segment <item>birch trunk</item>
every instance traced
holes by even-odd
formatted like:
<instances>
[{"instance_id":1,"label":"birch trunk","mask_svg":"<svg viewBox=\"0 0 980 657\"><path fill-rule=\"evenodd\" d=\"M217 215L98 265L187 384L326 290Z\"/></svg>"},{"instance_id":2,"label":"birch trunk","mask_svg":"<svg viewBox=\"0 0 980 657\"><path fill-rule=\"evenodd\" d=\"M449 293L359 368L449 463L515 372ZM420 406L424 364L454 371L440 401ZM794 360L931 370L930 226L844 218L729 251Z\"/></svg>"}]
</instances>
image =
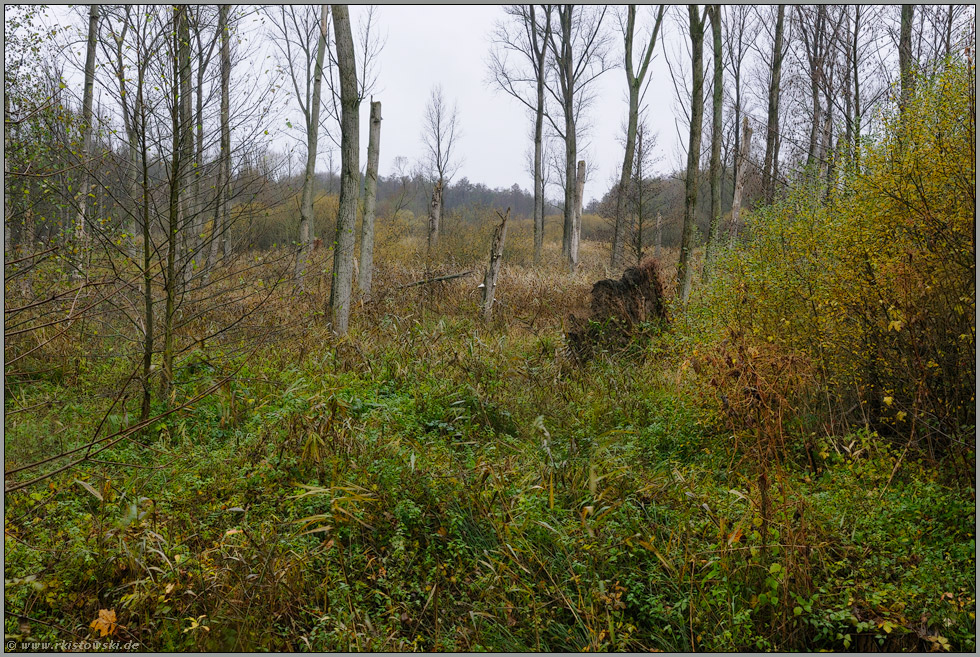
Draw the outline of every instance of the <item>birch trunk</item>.
<instances>
[{"instance_id":1,"label":"birch trunk","mask_svg":"<svg viewBox=\"0 0 980 657\"><path fill-rule=\"evenodd\" d=\"M489 263L484 279L483 288L482 313L484 321L490 321L492 310L495 299L495 289L500 270L507 223L510 212L509 207L506 214L502 216L502 223L495 227L491 244Z\"/></svg>"},{"instance_id":2,"label":"birch trunk","mask_svg":"<svg viewBox=\"0 0 980 657\"><path fill-rule=\"evenodd\" d=\"M736 175L731 216L731 226L729 244L730 248L734 246L736 240L739 225L741 201L744 186L746 170L748 166L748 156L752 134L752 129L746 115L743 119L741 151L739 157L739 165Z\"/></svg>"},{"instance_id":3,"label":"birch trunk","mask_svg":"<svg viewBox=\"0 0 980 657\"><path fill-rule=\"evenodd\" d=\"M341 100L341 184L336 233L330 301L330 314L333 330L341 336L348 331L354 262L354 250L359 178L359 103L355 54L347 5L332 5Z\"/></svg>"},{"instance_id":4,"label":"birch trunk","mask_svg":"<svg viewBox=\"0 0 980 657\"><path fill-rule=\"evenodd\" d=\"M370 108L370 124L367 163L365 181L362 225L359 276L359 287L362 294L370 296L372 281L377 185L379 157L381 122L381 102L372 102Z\"/></svg>"}]
</instances>

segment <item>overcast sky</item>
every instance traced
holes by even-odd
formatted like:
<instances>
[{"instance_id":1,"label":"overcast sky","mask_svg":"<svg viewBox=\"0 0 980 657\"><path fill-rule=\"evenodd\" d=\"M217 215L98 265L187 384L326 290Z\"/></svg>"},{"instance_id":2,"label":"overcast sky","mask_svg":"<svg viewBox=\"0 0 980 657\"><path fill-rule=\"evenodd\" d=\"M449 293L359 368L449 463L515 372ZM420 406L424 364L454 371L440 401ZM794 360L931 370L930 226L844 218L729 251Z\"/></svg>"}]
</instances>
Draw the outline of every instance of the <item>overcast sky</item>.
<instances>
[{"instance_id":1,"label":"overcast sky","mask_svg":"<svg viewBox=\"0 0 980 657\"><path fill-rule=\"evenodd\" d=\"M422 154L421 134L423 114L432 86L441 84L447 100L458 104L462 134L457 147L462 165L455 179L465 178L494 187L509 187L516 183L528 191L533 187L528 167L532 120L526 109L515 99L489 85L487 64L495 22L507 18L501 6L424 5L383 5L377 11L378 28L385 41L377 70L378 78L373 97L382 102L381 176L393 173L395 157L403 156L414 164ZM627 110L625 74L622 67L622 39L613 7L606 13L607 28L613 33L612 52L619 67L602 75L595 84L596 100L588 112L586 128L579 133L579 158L587 160L589 170L585 193L586 201L602 196L617 176L622 162L622 134ZM656 169L669 170L679 167L685 154L674 118L675 94L660 44L650 69L651 87L646 99L650 129L658 134L654 155L660 159ZM79 38L72 62L66 66L66 75L81 86L81 70L71 71L72 65L80 68L84 60L81 12L52 6L49 21L74 23ZM255 16L242 27L256 60L271 55L271 50L256 43L260 37ZM662 36L674 58L678 39L672 20L665 20ZM638 35L648 35L652 19L652 7L640 6ZM366 150L369 106L366 101L361 108L362 169ZM367 15L367 7L353 6L351 10L357 40L356 26ZM329 140L321 139L320 171L327 169ZM259 71L264 62L255 61L235 67L235 75L244 77L253 63ZM299 110L292 110L284 118L301 124ZM282 148L297 142L279 136L274 142ZM274 136L286 121L276 121L271 128ZM557 188L551 188L548 196L559 196ZM334 153L334 168L340 168Z\"/></svg>"},{"instance_id":2,"label":"overcast sky","mask_svg":"<svg viewBox=\"0 0 980 657\"><path fill-rule=\"evenodd\" d=\"M459 176L494 187L518 184L530 190L532 176L527 172L532 120L528 112L517 100L487 84L487 63L493 25L506 16L500 6L383 6L379 12L382 29L388 36L380 61L377 99L383 103L381 171L390 170L394 157L401 155L413 159L420 154L420 133L425 105L432 85L442 84L445 95L458 103L463 133L459 148L463 163ZM597 82L597 99L589 114L591 127L583 140L591 171L585 197L589 198L603 195L622 163L621 133L627 111L625 73L621 68L607 72ZM649 93L651 128L659 132L660 148L672 146L675 135L672 112L673 95ZM660 88L669 87L661 53L650 74L661 79ZM619 29L611 10L607 16L609 29ZM615 43L618 61L623 61L619 39Z\"/></svg>"},{"instance_id":3,"label":"overcast sky","mask_svg":"<svg viewBox=\"0 0 980 657\"><path fill-rule=\"evenodd\" d=\"M526 189L533 188L528 168L528 153L531 143L532 120L526 109L515 99L487 84L487 63L494 23L506 17L501 6L402 6L381 6L379 13L382 31L388 35L379 70L377 99L383 103L381 170L389 172L396 155L416 159L421 152L420 133L424 109L432 86L441 83L446 96L458 103L463 133L459 148L463 163L457 178L464 177L497 188L517 183ZM591 126L580 143L584 143L590 169L585 198L602 196L622 165L621 134L627 111L625 74L621 66L597 80L597 100L588 115ZM648 96L651 129L659 133L658 149L665 155L662 165L674 163L676 132L673 120L673 90L669 82L661 48L650 72L655 82ZM610 8L607 17L609 29L618 31L618 23ZM622 39L614 40L617 61L622 62ZM646 27L649 8L640 9ZM365 9L354 7L355 20ZM653 93L655 88L671 90L667 93Z\"/></svg>"}]
</instances>

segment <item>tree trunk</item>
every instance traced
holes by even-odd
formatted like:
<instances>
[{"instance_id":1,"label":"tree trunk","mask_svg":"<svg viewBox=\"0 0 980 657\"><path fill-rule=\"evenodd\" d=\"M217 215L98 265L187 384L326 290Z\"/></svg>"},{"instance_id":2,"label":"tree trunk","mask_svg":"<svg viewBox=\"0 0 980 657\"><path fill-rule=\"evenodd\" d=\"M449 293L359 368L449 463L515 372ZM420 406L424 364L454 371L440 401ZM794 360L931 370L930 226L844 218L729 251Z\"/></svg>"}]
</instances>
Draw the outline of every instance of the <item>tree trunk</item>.
<instances>
[{"instance_id":1,"label":"tree trunk","mask_svg":"<svg viewBox=\"0 0 980 657\"><path fill-rule=\"evenodd\" d=\"M769 94L765 158L763 168L763 193L767 202L771 203L774 197L776 173L778 156L779 105L781 65L783 54L783 36L785 9L785 5L778 5L772 58Z\"/></svg>"},{"instance_id":2,"label":"tree trunk","mask_svg":"<svg viewBox=\"0 0 980 657\"><path fill-rule=\"evenodd\" d=\"M86 226L89 201L90 176L88 170L92 156L93 134L93 104L97 40L101 6L93 3L90 7L86 57L82 115L83 133L82 162L83 160L82 181L77 199L78 205L75 233L77 254L75 276L82 277L82 260L87 238Z\"/></svg>"},{"instance_id":3,"label":"tree trunk","mask_svg":"<svg viewBox=\"0 0 980 657\"><path fill-rule=\"evenodd\" d=\"M495 299L495 289L500 269L506 230L506 225L510 212L509 207L502 219L501 224L495 227L491 244L489 264L484 278L483 287L482 314L484 321L490 321L492 310Z\"/></svg>"},{"instance_id":4,"label":"tree trunk","mask_svg":"<svg viewBox=\"0 0 980 657\"><path fill-rule=\"evenodd\" d=\"M220 50L220 147L217 184L217 196L210 240L210 251L208 259L208 269L213 269L216 265L222 243L227 246L229 238L228 196L230 180L230 79L231 65L229 44L230 40L228 20L229 5L219 5L218 32L221 43Z\"/></svg>"},{"instance_id":5,"label":"tree trunk","mask_svg":"<svg viewBox=\"0 0 980 657\"><path fill-rule=\"evenodd\" d=\"M570 268L575 266L572 260L572 239L575 223L575 187L577 148L575 128L574 87L574 74L572 52L572 27L574 6L568 5L558 9L561 34L561 47L558 59L560 85L562 89L562 106L565 122L565 179L563 223L562 255L567 261Z\"/></svg>"},{"instance_id":6,"label":"tree trunk","mask_svg":"<svg viewBox=\"0 0 980 657\"><path fill-rule=\"evenodd\" d=\"M321 5L320 31L314 70L313 90L306 113L307 141L307 158L301 195L300 224L300 247L296 265L296 276L302 285L302 279L312 246L314 217L313 206L313 194L315 167L318 143L319 117L320 113L324 55L327 48L328 5Z\"/></svg>"},{"instance_id":7,"label":"tree trunk","mask_svg":"<svg viewBox=\"0 0 980 657\"><path fill-rule=\"evenodd\" d=\"M655 220L654 256L654 258L660 258L662 247L662 235L663 219L662 215L659 211Z\"/></svg>"},{"instance_id":8,"label":"tree trunk","mask_svg":"<svg viewBox=\"0 0 980 657\"><path fill-rule=\"evenodd\" d=\"M192 78L190 32L188 9L185 5L181 11L181 18L178 24L179 54L181 65L179 76L180 91L178 100L181 129L180 146L181 154L180 159L179 220L180 251L178 253L182 290L187 288L193 273L193 263L191 259L194 241L193 228L194 221L191 195L185 186L189 181L194 155L194 130L192 108Z\"/></svg>"},{"instance_id":9,"label":"tree trunk","mask_svg":"<svg viewBox=\"0 0 980 657\"><path fill-rule=\"evenodd\" d=\"M195 27L195 37L198 48L197 59L195 106L195 115L196 137L194 144L194 161L193 200L192 245L194 262L199 263L203 271L206 267L206 256L204 238L204 205L201 189L203 171L204 149L204 87L205 73L213 51L215 41L211 42L210 48L205 55L201 37L200 14L201 8L197 7L198 12Z\"/></svg>"},{"instance_id":10,"label":"tree trunk","mask_svg":"<svg viewBox=\"0 0 980 657\"><path fill-rule=\"evenodd\" d=\"M629 107L624 159L620 174L620 183L616 201L616 211L611 260L611 266L614 270L619 267L623 260L623 254L626 242L626 190L631 176L636 145L636 135L638 119L639 87L630 83L628 91ZM627 47L632 48L631 38L627 43ZM635 13L635 8L631 4L630 11Z\"/></svg>"},{"instance_id":11,"label":"tree trunk","mask_svg":"<svg viewBox=\"0 0 980 657\"><path fill-rule=\"evenodd\" d=\"M544 91L545 87L545 47L542 45L538 66L537 85L536 84L537 102L535 116L534 153L534 251L533 261L535 265L540 264L543 249L544 229L543 140L543 128L545 101Z\"/></svg>"},{"instance_id":12,"label":"tree trunk","mask_svg":"<svg viewBox=\"0 0 980 657\"><path fill-rule=\"evenodd\" d=\"M740 215L741 201L745 178L746 170L748 167L748 156L750 148L751 137L753 132L746 115L743 120L741 151L739 157L739 165L736 174L731 215L731 224L729 244L730 248L734 246L737 237Z\"/></svg>"},{"instance_id":13,"label":"tree trunk","mask_svg":"<svg viewBox=\"0 0 980 657\"><path fill-rule=\"evenodd\" d=\"M912 64L913 60L912 49L912 25L914 17L914 5L906 4L901 6L901 15L899 49L899 61L901 88L900 108L903 112L912 94L914 82L912 74Z\"/></svg>"},{"instance_id":14,"label":"tree trunk","mask_svg":"<svg viewBox=\"0 0 980 657\"><path fill-rule=\"evenodd\" d=\"M174 8L176 25L173 32L174 70L176 83L174 87L174 105L172 109L172 141L170 189L168 214L167 257L165 284L164 342L162 362L161 397L169 402L174 375L173 365L175 353L173 324L174 325L178 280L183 278L183 271L177 272L180 232L183 176L183 170L186 165L186 135L189 125L184 94L189 92L189 32L187 22L187 6L178 4Z\"/></svg>"},{"instance_id":15,"label":"tree trunk","mask_svg":"<svg viewBox=\"0 0 980 657\"><path fill-rule=\"evenodd\" d=\"M643 235L645 218L644 205L645 196L644 177L644 162L647 157L643 130L638 130L636 146L636 155L632 178L635 196L635 206L636 224L634 238L634 245L635 265L639 266L643 258Z\"/></svg>"},{"instance_id":16,"label":"tree trunk","mask_svg":"<svg viewBox=\"0 0 980 657\"><path fill-rule=\"evenodd\" d=\"M575 182L574 211L574 221L570 245L569 267L570 271L574 271L579 262L579 254L581 235L582 210L586 168L586 164L584 160L579 160Z\"/></svg>"},{"instance_id":17,"label":"tree trunk","mask_svg":"<svg viewBox=\"0 0 980 657\"><path fill-rule=\"evenodd\" d=\"M5 177L3 198L4 204L4 253L5 257L10 256L13 252L12 234L11 229L12 214L10 204L11 198L13 195L11 181ZM4 146L5 152L10 152L10 127L5 119L4 124ZM10 94L4 94L4 118L10 117Z\"/></svg>"},{"instance_id":18,"label":"tree trunk","mask_svg":"<svg viewBox=\"0 0 980 657\"><path fill-rule=\"evenodd\" d=\"M562 253L569 267L573 267L572 254L572 244L575 222L576 157L577 153L574 122L570 110L566 120L566 127L565 150L566 151L564 205L563 218L563 230Z\"/></svg>"},{"instance_id":19,"label":"tree trunk","mask_svg":"<svg viewBox=\"0 0 980 657\"><path fill-rule=\"evenodd\" d=\"M853 121L854 125L853 132L853 165L856 170L859 162L860 152L861 124L862 118L860 100L860 81L858 59L860 19L861 5L855 5L855 15L854 36L852 46L852 58L853 96L853 113L854 117Z\"/></svg>"},{"instance_id":20,"label":"tree trunk","mask_svg":"<svg viewBox=\"0 0 980 657\"><path fill-rule=\"evenodd\" d=\"M620 174L620 182L616 202L616 210L610 267L616 270L622 261L626 237L626 226L625 205L627 185L632 176L638 118L639 86L633 73L632 56L636 11L636 5L627 5L627 24L624 33L624 58L628 88L628 101L629 105L624 158Z\"/></svg>"},{"instance_id":21,"label":"tree trunk","mask_svg":"<svg viewBox=\"0 0 980 657\"><path fill-rule=\"evenodd\" d=\"M692 47L692 85L691 116L686 176L685 181L685 206L682 233L681 248L677 277L682 303L686 304L690 295L692 275L691 261L693 249L693 233L696 220L697 188L698 169L700 160L703 114L703 93L704 75L702 58L703 54L703 38L704 26L703 19L699 17L697 5L689 5L689 30Z\"/></svg>"},{"instance_id":22,"label":"tree trunk","mask_svg":"<svg viewBox=\"0 0 980 657\"><path fill-rule=\"evenodd\" d=\"M136 106L130 109L129 100L130 96L125 73L124 52L125 35L129 28L131 7L127 5L124 9L124 21L122 31L119 35L113 34L115 43L116 67L115 74L118 81L123 122L126 135L129 159L125 175L126 183L126 191L131 202L135 203L140 194L139 183L141 160L139 144L136 134L135 122L141 114L141 95L137 94ZM126 230L128 234L128 243L127 248L134 259L137 257L136 236L139 229L138 222L139 212L135 208L131 214L131 220ZM141 61L138 66L145 67Z\"/></svg>"},{"instance_id":23,"label":"tree trunk","mask_svg":"<svg viewBox=\"0 0 980 657\"><path fill-rule=\"evenodd\" d=\"M657 39L665 9L664 5L660 5L655 21L654 27L638 72L634 73L632 54L635 28L636 5L628 5L626 28L624 32L624 59L628 88L629 109L624 159L620 174L619 192L617 196L617 202L611 258L611 267L615 269L622 263L627 239L627 218L625 214L625 198L626 190L632 175L639 109L639 92L645 78Z\"/></svg>"},{"instance_id":24,"label":"tree trunk","mask_svg":"<svg viewBox=\"0 0 980 657\"><path fill-rule=\"evenodd\" d=\"M709 10L713 39L713 108L710 169L709 173L710 181L711 213L707 240L705 262L705 271L709 273L718 239L718 229L721 219L722 168L721 163L722 127L722 88L723 76L721 18L721 5L713 5Z\"/></svg>"},{"instance_id":25,"label":"tree trunk","mask_svg":"<svg viewBox=\"0 0 980 657\"><path fill-rule=\"evenodd\" d=\"M150 233L150 211L149 168L146 132L146 120L143 96L145 68L141 62L137 78L137 95L136 106L139 110L133 114L133 125L139 125L140 146L139 150L141 170L142 250L143 261L142 265L144 314L144 331L142 374L142 382L143 390L141 404L140 420L145 421L150 417L152 397L151 385L152 367L152 359L154 348L153 279L151 264L154 251Z\"/></svg>"},{"instance_id":26,"label":"tree trunk","mask_svg":"<svg viewBox=\"0 0 980 657\"><path fill-rule=\"evenodd\" d=\"M359 287L362 294L370 296L373 270L373 257L375 226L375 214L377 190L381 121L381 102L372 102L370 108L370 122L367 164L365 179L359 274Z\"/></svg>"},{"instance_id":27,"label":"tree trunk","mask_svg":"<svg viewBox=\"0 0 980 657\"><path fill-rule=\"evenodd\" d=\"M812 43L806 44L808 51L808 58L812 112L810 127L806 165L810 175L815 178L819 178L819 170L822 164L823 156L821 152L822 138L822 130L824 126L823 109L820 102L820 83L824 70L824 56L826 32L826 5L818 5L817 10L817 18L814 26ZM802 36L806 42L807 35L805 30Z\"/></svg>"},{"instance_id":28,"label":"tree trunk","mask_svg":"<svg viewBox=\"0 0 980 657\"><path fill-rule=\"evenodd\" d=\"M347 5L332 5L341 100L341 182L330 300L330 314L333 330L341 336L347 333L349 320L354 260L354 250L359 178L359 104L356 60Z\"/></svg>"},{"instance_id":29,"label":"tree trunk","mask_svg":"<svg viewBox=\"0 0 980 657\"><path fill-rule=\"evenodd\" d=\"M428 237L427 248L427 258L430 262L436 245L437 247L440 228L442 201L443 182L440 178L434 185L429 208Z\"/></svg>"}]
</instances>

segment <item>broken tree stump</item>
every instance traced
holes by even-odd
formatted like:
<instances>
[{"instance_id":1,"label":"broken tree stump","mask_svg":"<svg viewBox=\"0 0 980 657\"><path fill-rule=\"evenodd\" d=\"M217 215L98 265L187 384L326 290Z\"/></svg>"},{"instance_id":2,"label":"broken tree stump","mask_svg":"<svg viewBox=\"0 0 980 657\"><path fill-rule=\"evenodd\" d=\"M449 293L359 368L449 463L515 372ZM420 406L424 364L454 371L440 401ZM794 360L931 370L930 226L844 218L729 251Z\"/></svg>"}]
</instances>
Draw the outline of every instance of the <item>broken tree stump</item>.
<instances>
[{"instance_id":1,"label":"broken tree stump","mask_svg":"<svg viewBox=\"0 0 980 657\"><path fill-rule=\"evenodd\" d=\"M484 279L483 286L482 315L485 322L490 320L493 304L495 300L494 295L501 264L503 247L506 233L506 226L510 211L509 207L503 216L498 211L496 215L502 219L501 224L495 227L491 244L489 264Z\"/></svg>"}]
</instances>

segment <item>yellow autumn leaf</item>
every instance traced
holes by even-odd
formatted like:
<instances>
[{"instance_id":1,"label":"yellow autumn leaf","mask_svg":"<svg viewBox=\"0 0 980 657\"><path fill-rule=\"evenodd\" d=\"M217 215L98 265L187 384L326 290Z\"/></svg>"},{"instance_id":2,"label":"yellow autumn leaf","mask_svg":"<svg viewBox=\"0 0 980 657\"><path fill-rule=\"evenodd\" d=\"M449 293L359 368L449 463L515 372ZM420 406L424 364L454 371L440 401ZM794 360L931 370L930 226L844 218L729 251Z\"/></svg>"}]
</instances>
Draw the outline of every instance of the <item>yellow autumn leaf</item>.
<instances>
[{"instance_id":1,"label":"yellow autumn leaf","mask_svg":"<svg viewBox=\"0 0 980 657\"><path fill-rule=\"evenodd\" d=\"M116 614L114 610L100 609L97 618L90 623L90 627L94 630L100 633L103 638L113 634L117 626L116 621Z\"/></svg>"},{"instance_id":2,"label":"yellow autumn leaf","mask_svg":"<svg viewBox=\"0 0 980 657\"><path fill-rule=\"evenodd\" d=\"M889 396L885 396L887 397L884 397L883 401L886 405L891 406L893 403L893 397Z\"/></svg>"}]
</instances>

